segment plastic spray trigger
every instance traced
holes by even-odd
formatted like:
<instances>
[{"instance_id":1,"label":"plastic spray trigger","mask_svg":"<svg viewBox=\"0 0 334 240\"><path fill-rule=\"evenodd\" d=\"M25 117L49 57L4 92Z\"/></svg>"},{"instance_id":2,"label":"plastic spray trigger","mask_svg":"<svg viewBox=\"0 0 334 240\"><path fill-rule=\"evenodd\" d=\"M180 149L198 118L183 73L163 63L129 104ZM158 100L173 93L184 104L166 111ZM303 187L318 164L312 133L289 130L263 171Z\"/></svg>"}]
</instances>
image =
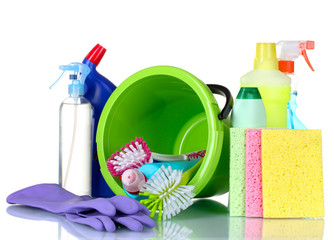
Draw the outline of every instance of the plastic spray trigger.
<instances>
[{"instance_id":1,"label":"plastic spray trigger","mask_svg":"<svg viewBox=\"0 0 334 240\"><path fill-rule=\"evenodd\" d=\"M306 62L312 71L314 71L314 69L311 64L307 55L306 50L309 50L314 49L314 41L308 41L304 42L301 42L299 48L300 46L301 53L303 56Z\"/></svg>"},{"instance_id":2,"label":"plastic spray trigger","mask_svg":"<svg viewBox=\"0 0 334 240\"><path fill-rule=\"evenodd\" d=\"M50 89L63 78L64 74L67 72L71 72L68 79L72 81L72 83L68 85L68 90L69 94L73 94L74 96L83 95L84 89L84 83L87 76L90 72L90 68L86 65L82 63L76 62L74 62L67 65L63 65L59 66L59 69L63 71L59 78L48 88Z\"/></svg>"},{"instance_id":3,"label":"plastic spray trigger","mask_svg":"<svg viewBox=\"0 0 334 240\"><path fill-rule=\"evenodd\" d=\"M307 55L307 50L315 49L314 48L314 41L281 41L277 43L278 51L278 57L279 63L282 67L281 71L286 72L292 72L294 71L294 67L292 62L301 55L303 56L306 62L312 71L314 71L314 68L313 68ZM290 71L284 71L288 69Z\"/></svg>"}]
</instances>

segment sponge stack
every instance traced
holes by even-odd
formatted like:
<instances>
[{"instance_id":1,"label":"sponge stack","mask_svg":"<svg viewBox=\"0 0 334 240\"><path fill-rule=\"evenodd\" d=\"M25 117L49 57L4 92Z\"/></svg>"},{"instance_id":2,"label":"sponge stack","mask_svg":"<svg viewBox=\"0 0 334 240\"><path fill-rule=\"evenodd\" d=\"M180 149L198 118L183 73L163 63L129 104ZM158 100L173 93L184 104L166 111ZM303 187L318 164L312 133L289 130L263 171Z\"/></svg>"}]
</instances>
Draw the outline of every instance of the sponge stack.
<instances>
[{"instance_id":1,"label":"sponge stack","mask_svg":"<svg viewBox=\"0 0 334 240\"><path fill-rule=\"evenodd\" d=\"M262 173L263 195L263 217L268 218L292 218L315 217L324 217L324 212L323 176L322 163L322 149L321 130L299 130L277 129L264 129L262 132Z\"/></svg>"},{"instance_id":2,"label":"sponge stack","mask_svg":"<svg viewBox=\"0 0 334 240\"><path fill-rule=\"evenodd\" d=\"M324 217L324 209L323 175L322 158L322 141L321 130L260 129L230 128L231 143L230 164L230 202L229 204L231 216L239 216L273 218L301 218Z\"/></svg>"}]
</instances>

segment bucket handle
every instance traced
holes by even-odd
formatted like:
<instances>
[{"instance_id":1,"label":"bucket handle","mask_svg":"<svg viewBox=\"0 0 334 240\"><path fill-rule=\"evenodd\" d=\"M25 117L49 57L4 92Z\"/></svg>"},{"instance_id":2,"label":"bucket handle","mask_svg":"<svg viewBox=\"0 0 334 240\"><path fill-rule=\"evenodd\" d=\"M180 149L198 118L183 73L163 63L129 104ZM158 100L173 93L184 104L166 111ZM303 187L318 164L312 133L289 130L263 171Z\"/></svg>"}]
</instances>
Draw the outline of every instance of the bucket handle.
<instances>
[{"instance_id":1,"label":"bucket handle","mask_svg":"<svg viewBox=\"0 0 334 240\"><path fill-rule=\"evenodd\" d=\"M214 84L207 84L207 85L212 92L214 94L218 94L224 96L226 99L225 105L221 112L218 115L219 120L222 120L227 118L232 109L233 105L233 98L229 90L225 87L220 85Z\"/></svg>"}]
</instances>

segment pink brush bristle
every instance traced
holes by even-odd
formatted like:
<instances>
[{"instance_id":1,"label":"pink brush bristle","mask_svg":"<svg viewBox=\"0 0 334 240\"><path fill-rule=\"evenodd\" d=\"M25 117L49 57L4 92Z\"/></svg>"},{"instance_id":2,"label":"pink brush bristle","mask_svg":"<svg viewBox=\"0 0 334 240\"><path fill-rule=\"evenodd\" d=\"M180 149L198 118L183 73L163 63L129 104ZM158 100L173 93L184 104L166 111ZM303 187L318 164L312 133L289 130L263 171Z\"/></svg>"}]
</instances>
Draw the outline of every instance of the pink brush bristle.
<instances>
[{"instance_id":1,"label":"pink brush bristle","mask_svg":"<svg viewBox=\"0 0 334 240\"><path fill-rule=\"evenodd\" d=\"M134 141L133 140L129 143L134 147L137 148Z\"/></svg>"},{"instance_id":2,"label":"pink brush bristle","mask_svg":"<svg viewBox=\"0 0 334 240\"><path fill-rule=\"evenodd\" d=\"M199 151L186 154L188 156L189 160L195 159L204 158L206 151L204 150L200 151Z\"/></svg>"},{"instance_id":3,"label":"pink brush bristle","mask_svg":"<svg viewBox=\"0 0 334 240\"><path fill-rule=\"evenodd\" d=\"M136 140L129 143L125 144L125 147L120 148L121 151L117 151L111 155L107 162L108 169L112 176L120 176L128 169L133 169L138 168L145 164L153 161L151 157L151 153L145 141L141 138L136 138Z\"/></svg>"}]
</instances>

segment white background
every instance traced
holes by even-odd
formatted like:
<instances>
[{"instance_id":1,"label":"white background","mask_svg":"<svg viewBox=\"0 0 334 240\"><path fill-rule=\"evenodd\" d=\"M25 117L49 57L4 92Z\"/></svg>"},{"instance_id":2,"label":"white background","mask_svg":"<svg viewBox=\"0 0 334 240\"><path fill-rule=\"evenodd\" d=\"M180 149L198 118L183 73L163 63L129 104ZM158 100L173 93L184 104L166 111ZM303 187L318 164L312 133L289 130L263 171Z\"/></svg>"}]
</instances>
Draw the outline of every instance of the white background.
<instances>
[{"instance_id":1,"label":"white background","mask_svg":"<svg viewBox=\"0 0 334 240\"><path fill-rule=\"evenodd\" d=\"M298 101L298 116L309 129L322 129L323 137L323 155L325 198L325 227L323 239L331 239L334 235L334 195L332 189L333 175L333 100L334 82L333 75L334 37L333 30L334 16L329 1L286 0L274 1L263 0L243 1L182 0L110 1L61 0L57 1L19 0L15 1L2 1L0 5L0 19L1 35L0 39L1 119L0 130L1 142L0 207L1 235L11 235L7 239L38 238L56 239L58 230L46 222L38 222L15 218L6 213L7 204L5 200L6 196L16 190L38 183L57 182L58 164L58 110L60 102L66 97L67 90L65 81L51 90L47 89L61 73L57 66L76 61L80 62L97 42L108 49L97 70L117 85L134 73L144 68L156 65L170 65L185 69L207 83L215 83L227 86L235 97L238 91L240 76L252 69L256 42L276 42L280 40L315 40L315 49L309 52L309 58L316 71L311 73L303 59L296 60L296 74L300 77ZM227 195L215 199L226 205Z\"/></svg>"}]
</instances>

